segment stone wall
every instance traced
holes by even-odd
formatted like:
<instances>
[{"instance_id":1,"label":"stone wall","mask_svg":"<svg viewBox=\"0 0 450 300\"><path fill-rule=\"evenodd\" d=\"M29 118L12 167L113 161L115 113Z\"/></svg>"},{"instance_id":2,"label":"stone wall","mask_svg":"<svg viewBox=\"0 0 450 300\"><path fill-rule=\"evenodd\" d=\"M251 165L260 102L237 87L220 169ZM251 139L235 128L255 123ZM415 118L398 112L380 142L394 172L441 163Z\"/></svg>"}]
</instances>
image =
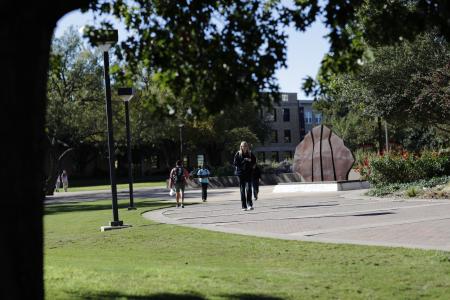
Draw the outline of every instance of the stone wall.
<instances>
[{"instance_id":1,"label":"stone wall","mask_svg":"<svg viewBox=\"0 0 450 300\"><path fill-rule=\"evenodd\" d=\"M302 182L301 176L297 173L281 173L279 174L261 174L261 180L260 185L275 185L279 183ZM223 176L221 177L209 177L209 188L237 187L239 186L239 181L237 176ZM193 188L199 188L200 186L198 178L194 178L188 182L188 187ZM352 170L349 175L349 180L360 180L360 175ZM165 184L168 188L168 179Z\"/></svg>"},{"instance_id":2,"label":"stone wall","mask_svg":"<svg viewBox=\"0 0 450 300\"><path fill-rule=\"evenodd\" d=\"M260 185L274 185L278 183L301 182L301 178L298 174L294 173L282 173L278 174L261 174L261 180ZM209 177L209 188L237 187L239 186L239 180L237 176L224 176L220 177ZM200 179L196 178L188 181L188 186L192 188L199 188L200 186L199 180Z\"/></svg>"}]
</instances>

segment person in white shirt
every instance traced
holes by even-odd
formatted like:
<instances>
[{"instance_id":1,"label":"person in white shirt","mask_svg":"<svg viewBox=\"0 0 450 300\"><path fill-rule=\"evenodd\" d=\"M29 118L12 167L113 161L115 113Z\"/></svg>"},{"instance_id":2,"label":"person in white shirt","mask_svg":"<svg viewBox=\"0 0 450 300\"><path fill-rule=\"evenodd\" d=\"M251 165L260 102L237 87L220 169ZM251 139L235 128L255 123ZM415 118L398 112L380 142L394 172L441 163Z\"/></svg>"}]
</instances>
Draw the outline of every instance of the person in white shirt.
<instances>
[{"instance_id":1,"label":"person in white shirt","mask_svg":"<svg viewBox=\"0 0 450 300\"><path fill-rule=\"evenodd\" d=\"M67 170L63 170L62 174L61 175L61 179L63 184L63 188L65 192L67 192L68 186L68 175L66 171Z\"/></svg>"},{"instance_id":2,"label":"person in white shirt","mask_svg":"<svg viewBox=\"0 0 450 300\"><path fill-rule=\"evenodd\" d=\"M202 198L203 202L206 202L207 200L207 191L209 180L210 173L208 169L207 169L203 164L199 170L198 170L197 174L200 179L200 181L202 189Z\"/></svg>"},{"instance_id":3,"label":"person in white shirt","mask_svg":"<svg viewBox=\"0 0 450 300\"><path fill-rule=\"evenodd\" d=\"M61 174L58 174L55 186L55 192L59 192L59 189L61 185Z\"/></svg>"}]
</instances>

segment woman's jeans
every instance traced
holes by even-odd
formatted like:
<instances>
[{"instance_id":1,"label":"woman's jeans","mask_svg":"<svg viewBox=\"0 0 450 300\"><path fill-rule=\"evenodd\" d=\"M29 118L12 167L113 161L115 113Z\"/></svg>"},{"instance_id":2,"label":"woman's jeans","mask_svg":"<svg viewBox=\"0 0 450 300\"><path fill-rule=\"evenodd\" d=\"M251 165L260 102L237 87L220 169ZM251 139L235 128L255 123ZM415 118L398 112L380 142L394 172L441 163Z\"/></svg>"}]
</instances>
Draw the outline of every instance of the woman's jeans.
<instances>
[{"instance_id":1,"label":"woman's jeans","mask_svg":"<svg viewBox=\"0 0 450 300\"><path fill-rule=\"evenodd\" d=\"M252 199L252 181L250 176L249 178L245 177L239 176L240 188L241 200L242 208L245 209L253 206Z\"/></svg>"},{"instance_id":2,"label":"woman's jeans","mask_svg":"<svg viewBox=\"0 0 450 300\"><path fill-rule=\"evenodd\" d=\"M208 183L201 183L202 191L202 200L206 201L207 199L207 191Z\"/></svg>"},{"instance_id":3,"label":"woman's jeans","mask_svg":"<svg viewBox=\"0 0 450 300\"><path fill-rule=\"evenodd\" d=\"M255 199L259 198L258 197L259 189L259 179L254 179L253 182L253 194Z\"/></svg>"}]
</instances>

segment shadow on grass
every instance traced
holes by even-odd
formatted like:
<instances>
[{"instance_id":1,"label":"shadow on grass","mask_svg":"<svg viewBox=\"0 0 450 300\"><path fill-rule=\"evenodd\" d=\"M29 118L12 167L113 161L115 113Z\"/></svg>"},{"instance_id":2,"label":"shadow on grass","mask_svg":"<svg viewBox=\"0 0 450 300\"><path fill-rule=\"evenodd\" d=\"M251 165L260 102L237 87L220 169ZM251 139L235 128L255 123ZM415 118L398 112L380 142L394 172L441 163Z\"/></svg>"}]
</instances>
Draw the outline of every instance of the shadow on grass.
<instances>
[{"instance_id":1,"label":"shadow on grass","mask_svg":"<svg viewBox=\"0 0 450 300\"><path fill-rule=\"evenodd\" d=\"M90 202L90 203L82 204L78 203L76 204L72 203L56 204L46 205L45 208L44 214L48 215L67 212L88 211L110 210L113 204L109 204ZM153 208L160 208L167 206L167 203L162 202L158 201L140 201L134 203L135 207L140 208L146 208L150 210ZM127 209L129 205L128 201L126 202L119 201L118 206L119 209Z\"/></svg>"},{"instance_id":2,"label":"shadow on grass","mask_svg":"<svg viewBox=\"0 0 450 300\"><path fill-rule=\"evenodd\" d=\"M272 296L265 295L259 294L241 293L243 294L232 294L220 295L223 297L230 300L276 300L282 300L283 298Z\"/></svg>"},{"instance_id":3,"label":"shadow on grass","mask_svg":"<svg viewBox=\"0 0 450 300\"><path fill-rule=\"evenodd\" d=\"M131 295L127 295L122 293L114 292L106 292L102 293L90 294L85 294L80 297L83 299L98 300L117 299L140 300L200 300L204 300L208 298L206 298L200 295L196 294L185 294L163 293L139 296ZM245 293L246 294L231 294L219 295L225 299L234 300L281 300L284 298L275 297L266 295Z\"/></svg>"},{"instance_id":4,"label":"shadow on grass","mask_svg":"<svg viewBox=\"0 0 450 300\"><path fill-rule=\"evenodd\" d=\"M91 294L85 294L81 296L81 299L99 300L116 299L140 300L164 300L168 299L181 300L203 300L207 299L199 295L191 294L184 294L162 293L141 296L131 295L127 295L122 293L114 292L103 292L105 293L100 293L89 295ZM78 297L80 295L74 295Z\"/></svg>"}]
</instances>

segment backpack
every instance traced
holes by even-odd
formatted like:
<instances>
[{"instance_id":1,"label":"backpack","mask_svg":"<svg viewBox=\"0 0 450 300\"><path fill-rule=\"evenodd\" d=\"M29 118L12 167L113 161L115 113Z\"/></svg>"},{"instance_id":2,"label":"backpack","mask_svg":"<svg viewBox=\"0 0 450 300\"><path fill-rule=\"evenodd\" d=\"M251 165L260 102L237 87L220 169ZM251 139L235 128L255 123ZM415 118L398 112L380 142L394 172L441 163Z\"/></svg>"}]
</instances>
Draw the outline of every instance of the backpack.
<instances>
[{"instance_id":1,"label":"backpack","mask_svg":"<svg viewBox=\"0 0 450 300\"><path fill-rule=\"evenodd\" d=\"M184 182L184 171L183 167L176 167L174 173L173 171L172 179L173 183L180 183Z\"/></svg>"}]
</instances>

